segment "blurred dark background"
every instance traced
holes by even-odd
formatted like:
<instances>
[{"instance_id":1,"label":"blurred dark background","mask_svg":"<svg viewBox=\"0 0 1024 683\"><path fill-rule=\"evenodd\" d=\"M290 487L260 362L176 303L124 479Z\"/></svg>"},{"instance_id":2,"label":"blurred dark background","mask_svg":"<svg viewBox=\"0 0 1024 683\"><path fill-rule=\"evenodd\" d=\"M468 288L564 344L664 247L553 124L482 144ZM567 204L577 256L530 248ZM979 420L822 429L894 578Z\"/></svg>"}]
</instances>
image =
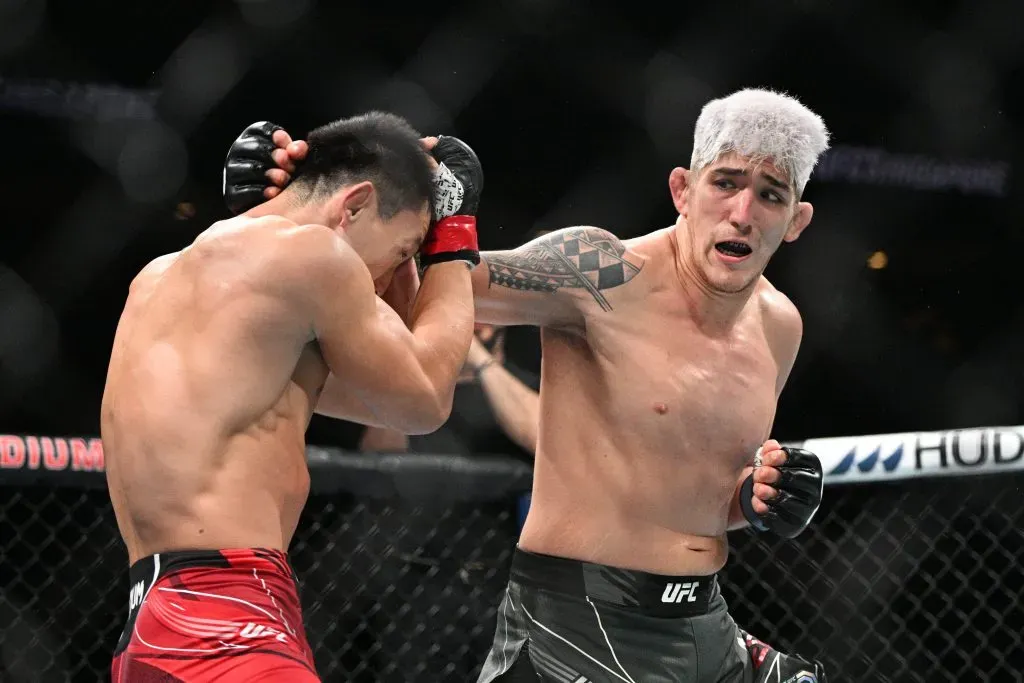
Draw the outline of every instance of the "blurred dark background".
<instances>
[{"instance_id":1,"label":"blurred dark background","mask_svg":"<svg viewBox=\"0 0 1024 683\"><path fill-rule=\"evenodd\" d=\"M766 274L804 312L804 344L779 410L775 437L785 439L1018 423L1022 382L1020 278L1020 166L1023 138L1024 47L1018 36L1024 9L997 0L912 2L622 3L539 0L412 4L245 0L233 2L93 0L0 0L0 98L5 198L0 239L0 427L6 433L97 434L99 405L114 329L132 277L149 259L186 246L196 234L227 214L220 196L221 164L230 141L254 119L271 119L298 136L329 120L378 107L401 113L423 132L456 134L472 144L485 164L487 183L480 216L482 247L512 248L536 231L590 223L630 238L673 222L666 177L674 165L688 166L694 121L705 101L750 85L785 90L824 116L835 146L813 177L804 198L816 205L815 221L799 242L782 248ZM535 331L518 329L509 331L507 356L527 376L539 367ZM347 444L352 430L316 418L310 442Z\"/></svg>"},{"instance_id":2,"label":"blurred dark background","mask_svg":"<svg viewBox=\"0 0 1024 683\"><path fill-rule=\"evenodd\" d=\"M1021 162L1024 157L1024 6L1004 0L722 3L513 0L418 4L289 0L91 0L0 0L0 111L4 200L0 222L0 434L97 435L101 393L114 330L132 278L153 257L180 249L227 212L220 195L221 163L231 141L254 120L271 119L298 136L330 120L378 107L402 114L425 134L452 133L471 143L484 163L487 180L480 217L482 247L509 248L544 230L592 223L629 238L673 223L666 178L673 167L689 163L694 122L704 102L744 87L769 87L794 94L826 119L835 145L812 177L805 198L817 206L813 225L796 244L783 246L766 275L800 307L806 324L803 347L780 405L774 435L781 440L1022 423L1024 307L1020 304ZM923 480L837 488L827 499L810 536L785 546L741 532L724 582L738 622L783 648L822 654L838 681L1011 680L1021 669L1021 534L1019 477ZM518 528L512 501L472 502L426 511L409 502L364 500L353 476L314 477L335 487L312 495L292 555L305 587L306 618L325 680L469 680L494 633L494 611ZM122 625L125 559L99 474L89 490L53 486L56 479L5 491L0 506L6 534L0 557L0 680L98 680ZM411 449L462 453L499 452L525 457L494 425L478 385L461 385L450 425ZM535 387L540 353L535 329L512 328L504 352L515 374ZM360 427L314 417L309 442L353 448L359 441Z\"/></svg>"}]
</instances>

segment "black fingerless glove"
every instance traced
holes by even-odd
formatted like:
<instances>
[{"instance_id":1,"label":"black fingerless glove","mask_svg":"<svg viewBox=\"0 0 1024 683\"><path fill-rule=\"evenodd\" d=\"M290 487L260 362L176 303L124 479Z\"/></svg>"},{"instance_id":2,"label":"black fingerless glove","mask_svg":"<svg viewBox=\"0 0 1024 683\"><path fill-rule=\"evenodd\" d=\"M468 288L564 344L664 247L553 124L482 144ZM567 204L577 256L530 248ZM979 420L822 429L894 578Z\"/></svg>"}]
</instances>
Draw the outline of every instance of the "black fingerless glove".
<instances>
[{"instance_id":1,"label":"black fingerless glove","mask_svg":"<svg viewBox=\"0 0 1024 683\"><path fill-rule=\"evenodd\" d=\"M744 516L752 527L760 531L766 531L788 539L795 538L807 527L820 505L823 492L823 469L819 459L814 453L798 448L784 447L780 449L787 453L786 462L776 467L781 475L779 481L770 485L778 491L778 496L765 502L769 509L762 515L758 515L752 507L754 479L752 474L742 483L740 494L740 505Z\"/></svg>"},{"instance_id":2,"label":"black fingerless glove","mask_svg":"<svg viewBox=\"0 0 1024 683\"><path fill-rule=\"evenodd\" d=\"M264 202L264 190L272 184L265 172L278 167L271 154L275 148L272 135L282 127L267 121L250 124L230 146L223 169L222 191L229 211L236 216Z\"/></svg>"},{"instance_id":3,"label":"black fingerless glove","mask_svg":"<svg viewBox=\"0 0 1024 683\"><path fill-rule=\"evenodd\" d=\"M433 264L457 260L462 260L474 268L480 261L476 227L476 216L484 181L482 166L477 156L467 144L457 138L441 135L431 153L439 163L434 182L434 222L421 248L420 262L425 268Z\"/></svg>"}]
</instances>

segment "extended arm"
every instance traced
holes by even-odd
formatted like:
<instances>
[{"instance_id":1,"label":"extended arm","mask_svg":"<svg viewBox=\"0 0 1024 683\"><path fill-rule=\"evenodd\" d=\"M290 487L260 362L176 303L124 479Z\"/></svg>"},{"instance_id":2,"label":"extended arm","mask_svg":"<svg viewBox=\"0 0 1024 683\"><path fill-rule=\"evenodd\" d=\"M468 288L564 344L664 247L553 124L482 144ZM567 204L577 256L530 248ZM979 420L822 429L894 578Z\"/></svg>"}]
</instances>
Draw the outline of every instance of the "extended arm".
<instances>
[{"instance_id":1,"label":"extended arm","mask_svg":"<svg viewBox=\"0 0 1024 683\"><path fill-rule=\"evenodd\" d=\"M627 249L621 240L606 230L594 227L571 227L544 235L513 250L483 252L481 266L476 269L472 276L477 322L501 325L531 325L555 327L582 327L585 310L592 308L607 311L614 309L609 297L609 291L632 280L643 268L643 259Z\"/></svg>"}]
</instances>

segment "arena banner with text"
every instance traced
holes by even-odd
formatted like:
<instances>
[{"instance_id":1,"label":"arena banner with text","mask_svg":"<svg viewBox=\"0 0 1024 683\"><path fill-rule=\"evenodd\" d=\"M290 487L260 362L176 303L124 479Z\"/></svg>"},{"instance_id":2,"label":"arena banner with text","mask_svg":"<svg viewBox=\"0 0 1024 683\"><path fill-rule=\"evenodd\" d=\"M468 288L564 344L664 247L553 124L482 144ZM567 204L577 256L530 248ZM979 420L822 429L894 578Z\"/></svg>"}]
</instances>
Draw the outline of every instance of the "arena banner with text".
<instances>
[{"instance_id":1,"label":"arena banner with text","mask_svg":"<svg viewBox=\"0 0 1024 683\"><path fill-rule=\"evenodd\" d=\"M940 476L958 476L1024 470L1024 425L860 436L817 438L787 444L802 447L815 453L821 458L827 485ZM83 473L102 473L104 469L104 452L100 439L88 437L59 437L0 434L0 473L76 474ZM326 458L349 457L371 467L374 462L396 466L395 457L348 454L336 449L309 447L309 457L312 465ZM415 457L418 464L429 468L431 464ZM414 456L396 456L402 461ZM478 469L486 464L478 462Z\"/></svg>"},{"instance_id":2,"label":"arena banner with text","mask_svg":"<svg viewBox=\"0 0 1024 683\"><path fill-rule=\"evenodd\" d=\"M67 471L84 472L103 472L105 467L102 443L99 438L76 438L6 435L0 434L0 470L19 470L61 472Z\"/></svg>"},{"instance_id":3,"label":"arena banner with text","mask_svg":"<svg viewBox=\"0 0 1024 683\"><path fill-rule=\"evenodd\" d=\"M821 458L825 474L825 484L829 485L937 476L961 476L975 474L989 474L1014 470L1024 470L1024 426L1009 426L863 436L820 438L792 444L814 452Z\"/></svg>"}]
</instances>

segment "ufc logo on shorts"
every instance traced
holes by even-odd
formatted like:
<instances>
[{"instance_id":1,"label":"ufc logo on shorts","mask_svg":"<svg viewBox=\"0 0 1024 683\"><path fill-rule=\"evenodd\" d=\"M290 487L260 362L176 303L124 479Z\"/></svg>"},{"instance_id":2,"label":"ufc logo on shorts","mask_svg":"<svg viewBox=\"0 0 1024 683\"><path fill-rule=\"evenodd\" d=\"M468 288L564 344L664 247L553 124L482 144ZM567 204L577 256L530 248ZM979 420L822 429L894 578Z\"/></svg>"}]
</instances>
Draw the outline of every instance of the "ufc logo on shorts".
<instances>
[{"instance_id":1,"label":"ufc logo on shorts","mask_svg":"<svg viewBox=\"0 0 1024 683\"><path fill-rule=\"evenodd\" d=\"M664 603L681 603L685 597L687 602L696 602L696 597L695 592L699 585L699 582L686 582L684 583L668 583L664 591L661 600Z\"/></svg>"},{"instance_id":2,"label":"ufc logo on shorts","mask_svg":"<svg viewBox=\"0 0 1024 683\"><path fill-rule=\"evenodd\" d=\"M249 622L241 630L238 635L243 638L267 638L272 637L283 643L287 642L286 635L278 630L268 626L263 626Z\"/></svg>"},{"instance_id":3,"label":"ufc logo on shorts","mask_svg":"<svg viewBox=\"0 0 1024 683\"><path fill-rule=\"evenodd\" d=\"M144 582L138 582L130 588L129 605L130 611L133 610L140 605L144 596Z\"/></svg>"}]
</instances>

